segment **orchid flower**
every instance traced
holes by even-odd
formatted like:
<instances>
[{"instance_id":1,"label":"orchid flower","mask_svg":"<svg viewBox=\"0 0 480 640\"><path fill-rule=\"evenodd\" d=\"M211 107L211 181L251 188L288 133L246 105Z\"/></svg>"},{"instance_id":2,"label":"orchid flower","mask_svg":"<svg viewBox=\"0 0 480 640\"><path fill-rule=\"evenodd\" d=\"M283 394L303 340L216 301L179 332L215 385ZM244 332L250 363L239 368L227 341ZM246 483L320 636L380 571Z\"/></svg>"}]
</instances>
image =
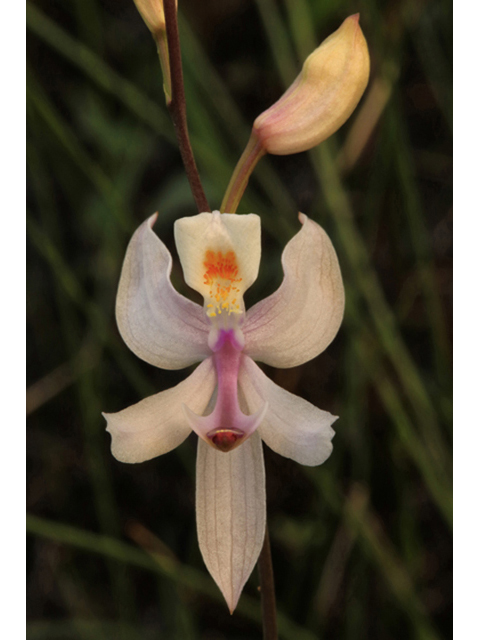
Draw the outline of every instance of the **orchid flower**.
<instances>
[{"instance_id":1,"label":"orchid flower","mask_svg":"<svg viewBox=\"0 0 480 640\"><path fill-rule=\"evenodd\" d=\"M261 256L260 219L256 214L238 215L214 211L176 220L175 240L186 283L204 297L204 308L179 294L170 283L172 257L153 229L157 213L145 221L133 235L126 253L117 296L116 315L119 330L128 347L140 358L157 367L173 370L200 363L193 373L177 386L144 399L118 413L104 414L112 440L112 453L121 462L138 463L171 451L186 439L192 430L199 436L196 477L196 513L199 544L206 566L222 592L232 613L261 550L266 527L266 502L262 440L277 453L307 466L320 465L331 455L335 416L280 388L263 373L254 360L280 368L295 367L319 355L335 337L343 318L344 290L336 253L324 230L302 213L298 215L303 228L287 243L282 256L284 279L278 290L246 311L242 295L257 278Z\"/></svg>"}]
</instances>

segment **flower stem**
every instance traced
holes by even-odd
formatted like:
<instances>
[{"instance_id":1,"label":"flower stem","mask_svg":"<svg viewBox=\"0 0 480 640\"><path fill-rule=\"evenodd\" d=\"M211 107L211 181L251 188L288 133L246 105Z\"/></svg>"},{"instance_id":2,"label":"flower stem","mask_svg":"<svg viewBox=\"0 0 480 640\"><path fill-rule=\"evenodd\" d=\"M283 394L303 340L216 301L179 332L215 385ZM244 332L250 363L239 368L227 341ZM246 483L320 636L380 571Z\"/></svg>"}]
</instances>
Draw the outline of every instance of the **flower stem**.
<instances>
[{"instance_id":1,"label":"flower stem","mask_svg":"<svg viewBox=\"0 0 480 640\"><path fill-rule=\"evenodd\" d=\"M164 90L167 106L171 101L172 96L171 81L171 73L167 39L165 30L161 30L157 33L153 35L157 46L157 50L162 71L164 83Z\"/></svg>"},{"instance_id":2,"label":"flower stem","mask_svg":"<svg viewBox=\"0 0 480 640\"><path fill-rule=\"evenodd\" d=\"M253 130L246 147L235 168L223 199L220 212L235 213L241 199L248 183L250 176L258 162L266 153Z\"/></svg>"},{"instance_id":3,"label":"flower stem","mask_svg":"<svg viewBox=\"0 0 480 640\"><path fill-rule=\"evenodd\" d=\"M274 581L273 568L272 564L268 526L266 526L264 543L258 561L258 568L260 583L262 613L263 629L263 636L264 640L278 640L276 612L276 605Z\"/></svg>"},{"instance_id":4,"label":"flower stem","mask_svg":"<svg viewBox=\"0 0 480 640\"><path fill-rule=\"evenodd\" d=\"M175 0L164 0L164 8L171 76L171 99L167 101L167 106L171 115L176 133L183 162L193 195L199 212L209 212L210 208L202 186L189 139L186 114L186 104L184 88L180 44Z\"/></svg>"}]
</instances>

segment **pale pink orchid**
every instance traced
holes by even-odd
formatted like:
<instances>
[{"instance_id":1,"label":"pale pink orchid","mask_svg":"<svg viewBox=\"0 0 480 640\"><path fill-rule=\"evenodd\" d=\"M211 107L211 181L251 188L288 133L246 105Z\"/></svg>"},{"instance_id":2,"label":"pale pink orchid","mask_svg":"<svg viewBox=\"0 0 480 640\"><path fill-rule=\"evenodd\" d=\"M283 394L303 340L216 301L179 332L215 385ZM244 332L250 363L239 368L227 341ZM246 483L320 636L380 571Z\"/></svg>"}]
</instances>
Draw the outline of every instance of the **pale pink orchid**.
<instances>
[{"instance_id":1,"label":"pale pink orchid","mask_svg":"<svg viewBox=\"0 0 480 640\"><path fill-rule=\"evenodd\" d=\"M260 260L260 218L256 215L221 214L217 211L180 219L175 224L175 240L186 283L204 297L204 308L179 294L169 281L173 258L153 230L156 213L136 230L128 247L122 271L117 298L116 314L119 330L128 347L142 360L164 369L179 369L201 362L194 372L177 386L147 398L117 413L105 414L112 439L112 454L121 462L138 463L171 451L185 440L192 430L198 435L196 509L199 544L207 568L221 590L232 613L262 548L266 523L265 477L261 439L277 453L307 466L321 465L332 452L333 422L338 418L275 385L253 361L283 368L298 366L320 354L333 340L341 324L344 308L344 291L337 256L328 236L319 225L300 213L301 230L288 242L282 256L284 279L278 290L246 311L242 295L257 278Z\"/></svg>"}]
</instances>

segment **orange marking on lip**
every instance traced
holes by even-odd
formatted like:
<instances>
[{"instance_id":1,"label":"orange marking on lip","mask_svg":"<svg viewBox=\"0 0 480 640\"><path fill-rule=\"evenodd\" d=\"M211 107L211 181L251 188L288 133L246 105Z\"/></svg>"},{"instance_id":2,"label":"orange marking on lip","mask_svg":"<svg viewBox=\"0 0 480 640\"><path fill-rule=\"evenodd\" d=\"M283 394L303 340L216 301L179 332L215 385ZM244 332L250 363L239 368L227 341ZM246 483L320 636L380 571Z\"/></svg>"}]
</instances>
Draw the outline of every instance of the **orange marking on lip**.
<instances>
[{"instance_id":1,"label":"orange marking on lip","mask_svg":"<svg viewBox=\"0 0 480 640\"><path fill-rule=\"evenodd\" d=\"M211 284L218 279L229 280L232 282L237 282L242 279L237 279L238 271L238 267L235 254L233 251L229 251L224 255L220 250L216 253L211 250L207 250L205 256L204 265L207 270L205 274L205 284Z\"/></svg>"},{"instance_id":2,"label":"orange marking on lip","mask_svg":"<svg viewBox=\"0 0 480 640\"><path fill-rule=\"evenodd\" d=\"M228 251L224 255L222 251L215 252L211 250L207 250L203 264L206 270L204 277L204 284L212 287L212 293L216 288L215 298L217 302L226 301L233 290L239 291L233 284L239 282L243 279L238 278L238 268L236 256L233 251Z\"/></svg>"}]
</instances>

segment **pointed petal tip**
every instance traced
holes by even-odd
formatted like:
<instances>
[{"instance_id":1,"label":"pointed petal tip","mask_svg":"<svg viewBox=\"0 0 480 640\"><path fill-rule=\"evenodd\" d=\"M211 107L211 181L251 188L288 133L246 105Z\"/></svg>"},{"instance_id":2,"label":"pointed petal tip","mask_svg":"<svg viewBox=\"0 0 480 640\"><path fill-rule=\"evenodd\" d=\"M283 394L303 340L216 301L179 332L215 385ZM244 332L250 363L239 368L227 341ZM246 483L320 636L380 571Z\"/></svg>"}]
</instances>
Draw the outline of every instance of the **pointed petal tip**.
<instances>
[{"instance_id":1,"label":"pointed petal tip","mask_svg":"<svg viewBox=\"0 0 480 640\"><path fill-rule=\"evenodd\" d=\"M228 595L221 590L222 594L225 599L230 615L233 615L236 609L241 595L241 590L239 593L235 594L228 594Z\"/></svg>"},{"instance_id":2,"label":"pointed petal tip","mask_svg":"<svg viewBox=\"0 0 480 640\"><path fill-rule=\"evenodd\" d=\"M217 583L217 584L224 598L228 608L230 615L233 615L237 607L243 590L244 583L238 591L232 592L231 588L224 591L222 587Z\"/></svg>"},{"instance_id":3,"label":"pointed petal tip","mask_svg":"<svg viewBox=\"0 0 480 640\"><path fill-rule=\"evenodd\" d=\"M158 212L153 213L148 219L148 221L150 228L153 228L154 225L157 220L158 216Z\"/></svg>"},{"instance_id":4,"label":"pointed petal tip","mask_svg":"<svg viewBox=\"0 0 480 640\"><path fill-rule=\"evenodd\" d=\"M114 414L112 414L105 412L101 412L102 417L106 420L106 431L109 431L109 424L110 416Z\"/></svg>"}]
</instances>

